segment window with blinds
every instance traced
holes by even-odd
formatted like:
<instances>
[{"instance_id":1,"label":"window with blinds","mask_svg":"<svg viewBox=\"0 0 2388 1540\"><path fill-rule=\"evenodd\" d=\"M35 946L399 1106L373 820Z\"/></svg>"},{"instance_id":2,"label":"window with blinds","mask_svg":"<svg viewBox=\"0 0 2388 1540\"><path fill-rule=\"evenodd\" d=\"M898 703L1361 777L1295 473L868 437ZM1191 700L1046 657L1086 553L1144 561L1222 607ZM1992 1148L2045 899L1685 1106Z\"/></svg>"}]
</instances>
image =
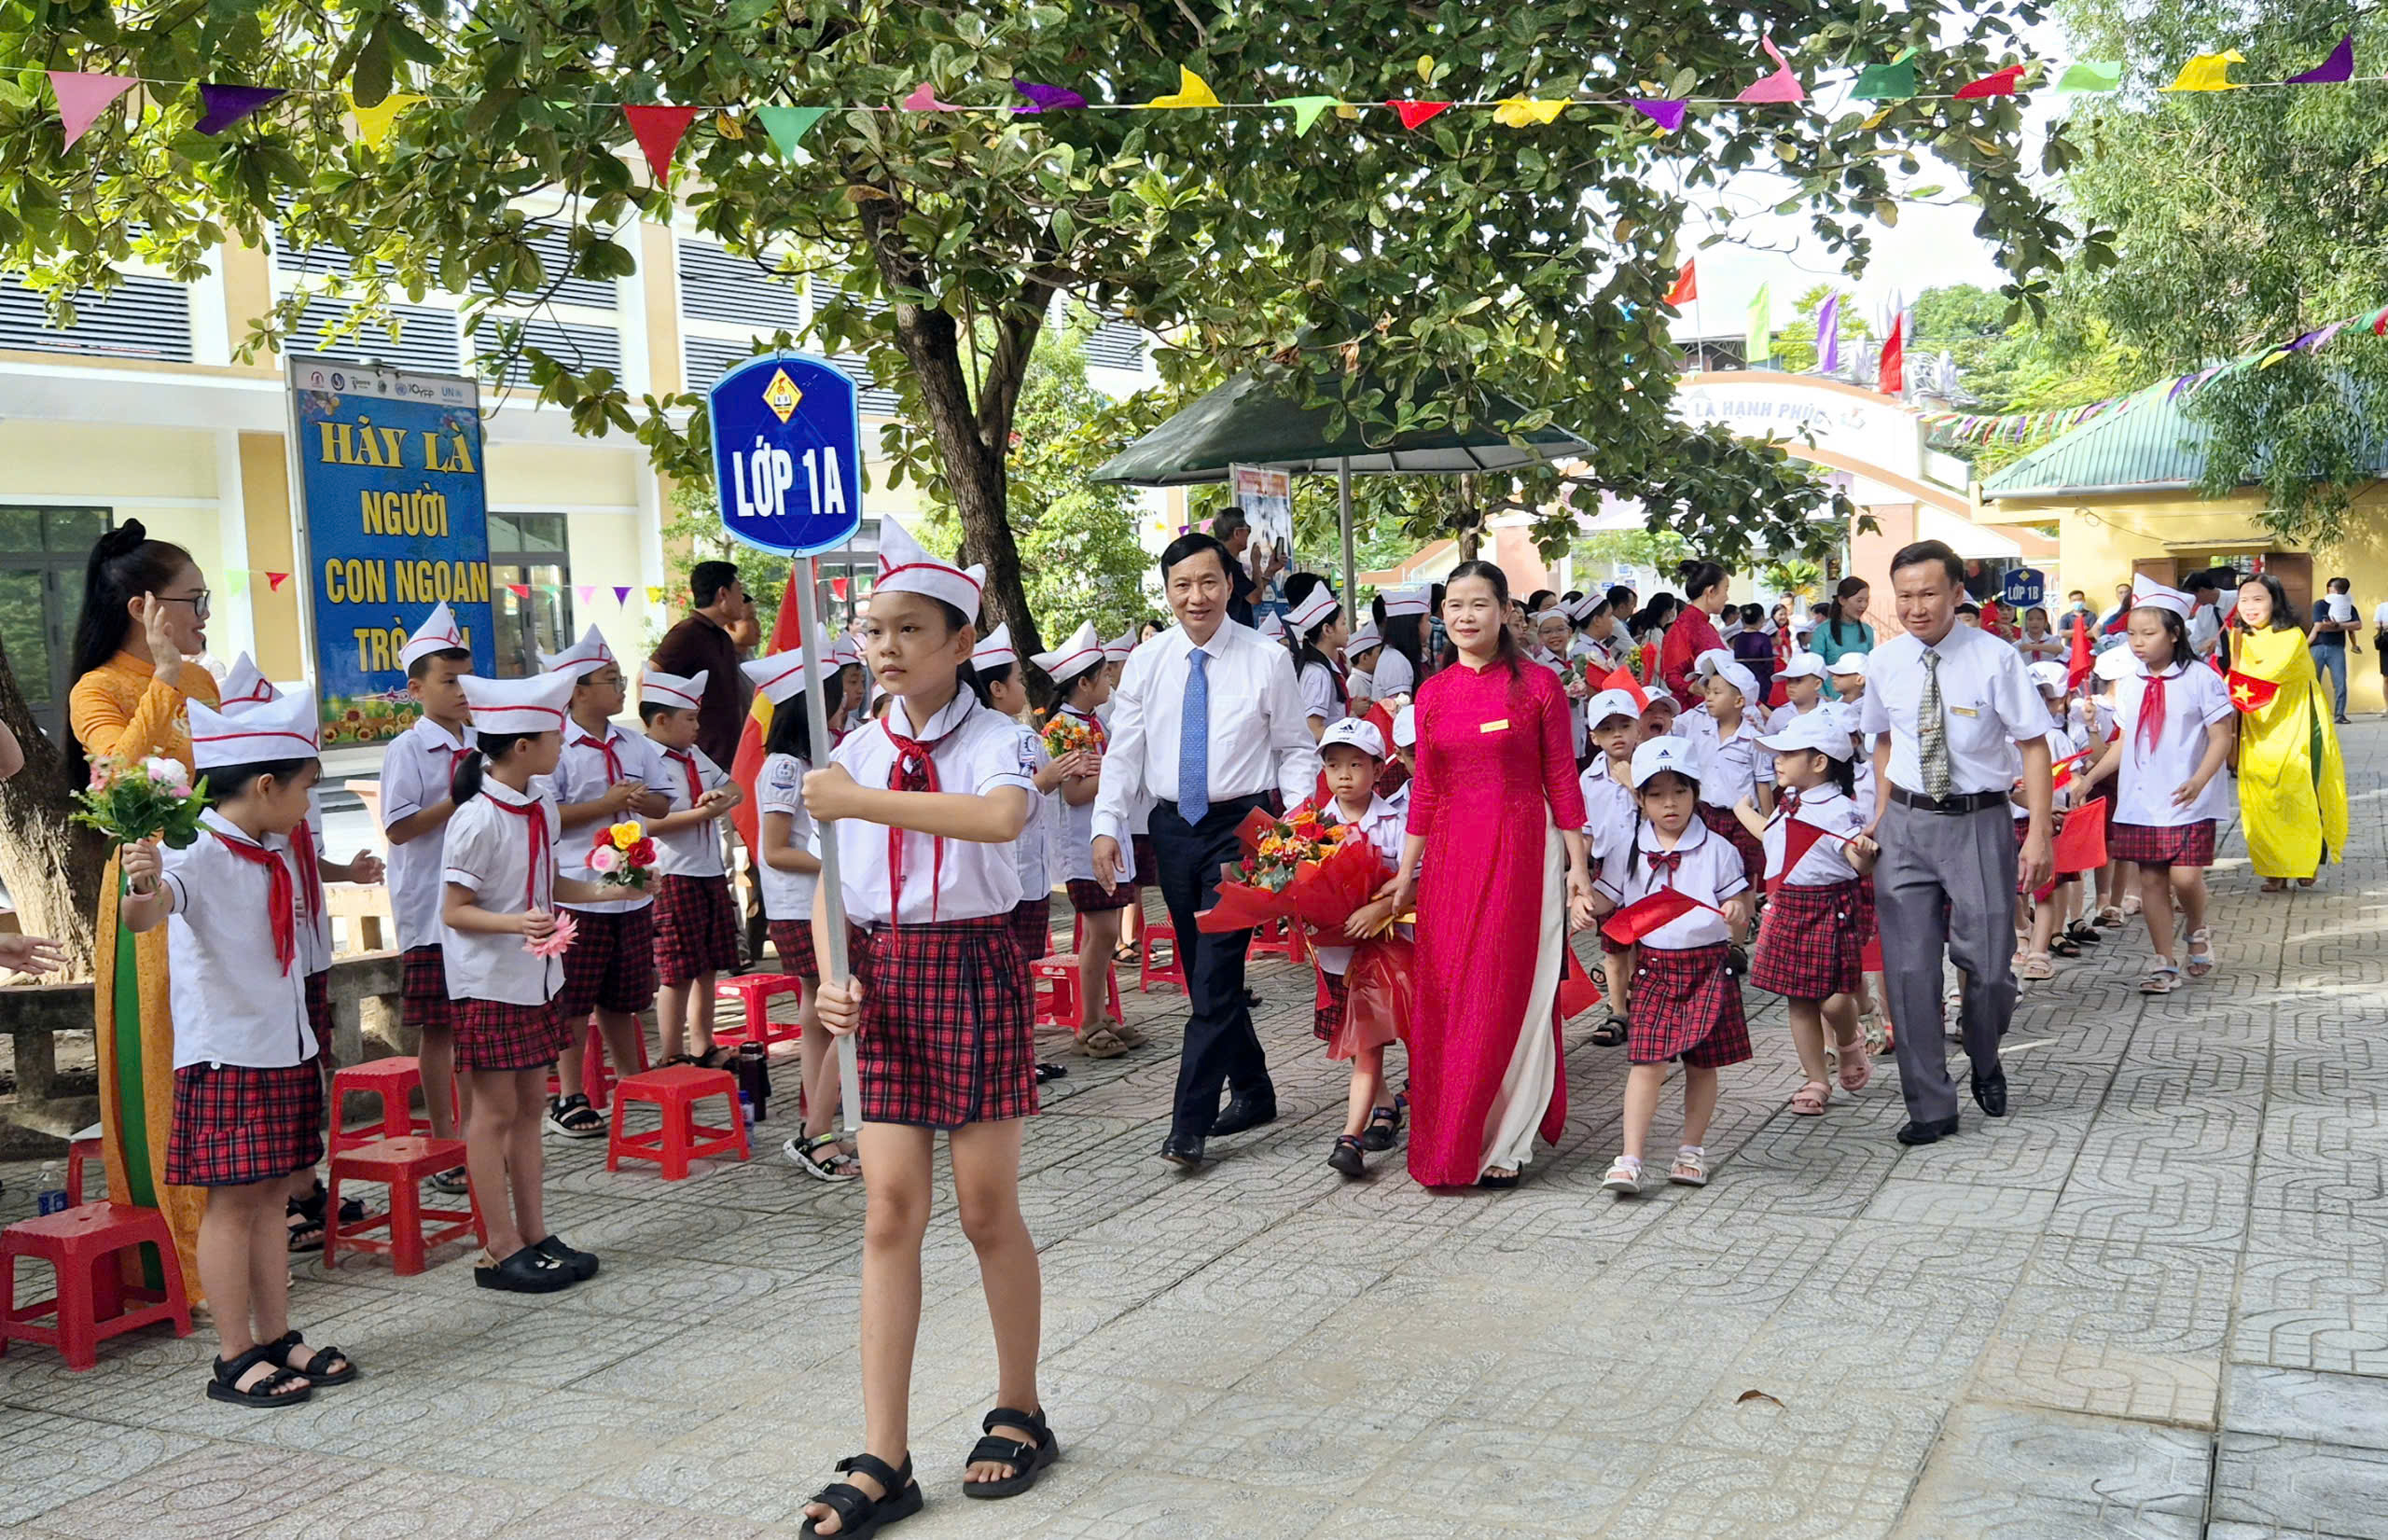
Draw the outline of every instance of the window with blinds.
<instances>
[{"instance_id":1,"label":"window with blinds","mask_svg":"<svg viewBox=\"0 0 2388 1540\"><path fill-rule=\"evenodd\" d=\"M803 297L791 279L769 275L753 260L733 255L709 243L683 240L677 243L678 271L682 314L695 320L762 328L767 334L784 328L795 333L808 320Z\"/></svg>"},{"instance_id":2,"label":"window with blinds","mask_svg":"<svg viewBox=\"0 0 2388 1540\"><path fill-rule=\"evenodd\" d=\"M1087 336L1083 350L1086 362L1090 366L1141 372L1145 366L1147 340L1142 329L1128 322L1104 319Z\"/></svg>"},{"instance_id":3,"label":"window with blinds","mask_svg":"<svg viewBox=\"0 0 2388 1540\"><path fill-rule=\"evenodd\" d=\"M188 362L194 358L188 290L171 279L132 275L105 297L91 289L76 290L72 298L77 320L70 328L52 327L46 312L46 298L13 276L0 276L0 349L90 356Z\"/></svg>"},{"instance_id":4,"label":"window with blinds","mask_svg":"<svg viewBox=\"0 0 2388 1540\"><path fill-rule=\"evenodd\" d=\"M548 303L607 311L618 308L614 280L576 276L557 283L559 276L567 271L573 260L567 231L548 229L533 230L526 242L539 257L547 277L539 291L512 291L504 301L508 304L527 304L541 297ZM492 293L491 285L477 278L472 285L476 293Z\"/></svg>"},{"instance_id":5,"label":"window with blinds","mask_svg":"<svg viewBox=\"0 0 2388 1540\"><path fill-rule=\"evenodd\" d=\"M455 373L459 361L459 322L455 312L439 307L403 305L392 307L396 330L381 320L370 320L334 340L325 340L325 331L344 322L354 307L345 300L320 296L310 302L298 326L288 335L286 345L291 355L332 358L441 373Z\"/></svg>"},{"instance_id":6,"label":"window with blinds","mask_svg":"<svg viewBox=\"0 0 2388 1540\"><path fill-rule=\"evenodd\" d=\"M522 337L526 347L537 347L577 374L600 367L619 372L622 364L619 334L612 328L558 321L543 316L522 318ZM493 361L475 359L474 371L507 388L531 389L531 365L526 354L510 358L502 375L493 372ZM499 318L493 316L468 344L479 350L496 346L495 333L490 329Z\"/></svg>"}]
</instances>

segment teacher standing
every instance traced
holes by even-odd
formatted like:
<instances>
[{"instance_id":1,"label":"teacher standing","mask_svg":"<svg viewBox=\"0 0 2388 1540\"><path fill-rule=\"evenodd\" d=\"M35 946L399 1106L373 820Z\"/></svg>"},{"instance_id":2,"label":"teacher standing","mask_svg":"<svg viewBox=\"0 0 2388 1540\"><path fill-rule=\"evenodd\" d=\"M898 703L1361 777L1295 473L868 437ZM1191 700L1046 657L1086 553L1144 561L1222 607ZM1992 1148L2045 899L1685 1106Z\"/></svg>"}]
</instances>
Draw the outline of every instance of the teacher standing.
<instances>
[{"instance_id":1,"label":"teacher standing","mask_svg":"<svg viewBox=\"0 0 2388 1540\"><path fill-rule=\"evenodd\" d=\"M1272 789L1291 807L1310 796L1321 765L1288 652L1229 618L1236 562L1218 538L1200 533L1181 535L1159 559L1165 595L1178 624L1135 648L1113 694L1110 736L1095 806L1091 853L1096 880L1108 891L1120 876L1132 810L1150 803L1149 829L1159 882L1186 965L1190 1010L1163 1159L1190 1170L1205 1159L1204 1141L1270 1123L1278 1116L1274 1090L1243 993L1248 931L1200 934L1194 916L1215 903L1220 867L1240 858L1238 826ZM1224 1112L1218 1104L1223 1085L1233 1093Z\"/></svg>"},{"instance_id":2,"label":"teacher standing","mask_svg":"<svg viewBox=\"0 0 2388 1540\"><path fill-rule=\"evenodd\" d=\"M1906 633L1876 648L1869 660L1861 731L1881 735L1873 753L1877 789L1874 817L1881 854L1873 877L1901 1083L1910 1120L1896 1134L1902 1145L1928 1144L1959 1131L1958 1101L1948 1069L1942 1003L1942 952L1967 975L1961 1017L1975 1100L1988 1117L2004 1117L2008 1103L1998 1050L2018 997L2012 960L2015 894L2045 885L2051 872L2051 756L2047 745L2048 712L2019 652L1997 636L1955 623L1965 576L1964 562L1943 542L1924 541L1903 548L1893 560L1892 581L1897 617ZM2019 853L2009 806L2019 752L2029 825Z\"/></svg>"}]
</instances>

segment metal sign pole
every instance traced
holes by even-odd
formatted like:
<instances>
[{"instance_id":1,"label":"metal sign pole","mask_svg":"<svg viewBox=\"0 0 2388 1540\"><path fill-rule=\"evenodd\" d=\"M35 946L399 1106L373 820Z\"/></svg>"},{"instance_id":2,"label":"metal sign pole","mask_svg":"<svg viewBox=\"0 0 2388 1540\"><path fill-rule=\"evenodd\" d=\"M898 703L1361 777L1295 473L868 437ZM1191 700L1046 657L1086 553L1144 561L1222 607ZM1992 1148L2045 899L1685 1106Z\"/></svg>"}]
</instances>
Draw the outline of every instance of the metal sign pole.
<instances>
[{"instance_id":1,"label":"metal sign pole","mask_svg":"<svg viewBox=\"0 0 2388 1540\"><path fill-rule=\"evenodd\" d=\"M817 762L825 757L830 739L819 662L822 654L817 557L800 557L801 579L798 586L801 656L806 687L803 693L809 737ZM821 851L818 881L826 922L827 950L823 976L825 981L844 983L849 977L845 914L840 885L835 820L818 820ZM855 1042L851 1033L836 1038L843 1126L850 1133L859 1126L860 1093Z\"/></svg>"}]
</instances>

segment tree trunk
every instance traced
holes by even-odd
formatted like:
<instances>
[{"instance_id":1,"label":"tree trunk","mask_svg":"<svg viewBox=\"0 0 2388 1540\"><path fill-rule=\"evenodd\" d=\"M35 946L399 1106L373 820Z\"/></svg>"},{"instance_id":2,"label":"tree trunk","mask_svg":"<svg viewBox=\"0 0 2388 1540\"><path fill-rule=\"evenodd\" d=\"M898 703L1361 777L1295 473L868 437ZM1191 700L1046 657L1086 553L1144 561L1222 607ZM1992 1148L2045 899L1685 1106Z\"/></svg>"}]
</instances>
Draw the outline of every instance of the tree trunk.
<instances>
[{"instance_id":1,"label":"tree trunk","mask_svg":"<svg viewBox=\"0 0 2388 1540\"><path fill-rule=\"evenodd\" d=\"M9 667L4 644L0 644L0 717L23 748L26 765L15 777L0 782L0 882L7 886L23 932L48 936L61 943L68 957L67 978L90 978L100 889L108 853L106 839L98 831L70 821L78 780L73 759L51 742L33 716Z\"/></svg>"}]
</instances>

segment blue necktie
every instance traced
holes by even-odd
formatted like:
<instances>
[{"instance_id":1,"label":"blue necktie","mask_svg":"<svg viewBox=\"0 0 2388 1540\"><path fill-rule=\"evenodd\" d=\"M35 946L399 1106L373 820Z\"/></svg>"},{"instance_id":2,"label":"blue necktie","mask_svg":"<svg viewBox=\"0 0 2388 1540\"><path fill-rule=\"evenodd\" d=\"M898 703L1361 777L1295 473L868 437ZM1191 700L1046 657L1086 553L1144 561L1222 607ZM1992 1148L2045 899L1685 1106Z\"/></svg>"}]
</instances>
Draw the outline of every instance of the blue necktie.
<instances>
[{"instance_id":1,"label":"blue necktie","mask_svg":"<svg viewBox=\"0 0 2388 1540\"><path fill-rule=\"evenodd\" d=\"M1180 816L1189 825L1200 824L1210 808L1208 718L1207 653L1198 648L1190 653L1181 711L1181 738L1178 774L1178 800Z\"/></svg>"}]
</instances>

